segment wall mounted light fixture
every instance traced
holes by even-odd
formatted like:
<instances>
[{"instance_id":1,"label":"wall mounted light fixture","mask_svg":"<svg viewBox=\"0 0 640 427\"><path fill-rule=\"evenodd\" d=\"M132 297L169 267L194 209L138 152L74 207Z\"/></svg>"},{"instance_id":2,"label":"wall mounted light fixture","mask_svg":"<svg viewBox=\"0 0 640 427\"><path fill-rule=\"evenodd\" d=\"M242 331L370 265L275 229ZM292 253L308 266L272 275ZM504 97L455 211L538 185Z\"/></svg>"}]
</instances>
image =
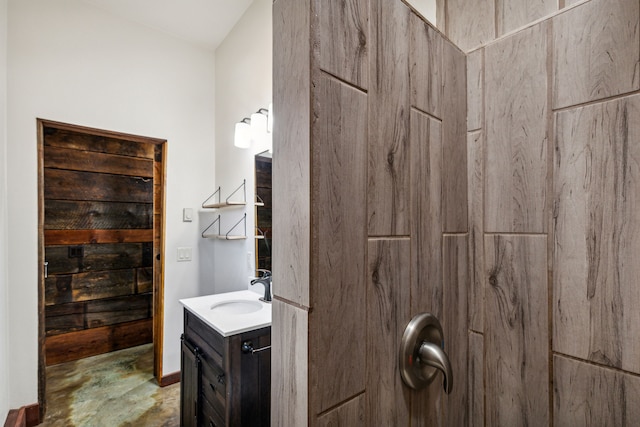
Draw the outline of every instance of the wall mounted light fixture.
<instances>
[{"instance_id":1,"label":"wall mounted light fixture","mask_svg":"<svg viewBox=\"0 0 640 427\"><path fill-rule=\"evenodd\" d=\"M267 136L267 129L269 110L264 108L260 108L257 112L251 115L251 138L253 142L258 143L262 143L266 140Z\"/></svg>"},{"instance_id":2,"label":"wall mounted light fixture","mask_svg":"<svg viewBox=\"0 0 640 427\"><path fill-rule=\"evenodd\" d=\"M251 143L251 127L250 125L251 121L249 118L245 118L241 121L235 124L235 128L234 141L234 145L239 148L249 148Z\"/></svg>"},{"instance_id":3,"label":"wall mounted light fixture","mask_svg":"<svg viewBox=\"0 0 640 427\"><path fill-rule=\"evenodd\" d=\"M250 118L246 118L235 124L234 145L239 148L250 148L252 143L263 144L269 143L271 146L271 134L273 127L273 121L272 104L269 104L269 109L261 108L256 112L252 114Z\"/></svg>"}]
</instances>

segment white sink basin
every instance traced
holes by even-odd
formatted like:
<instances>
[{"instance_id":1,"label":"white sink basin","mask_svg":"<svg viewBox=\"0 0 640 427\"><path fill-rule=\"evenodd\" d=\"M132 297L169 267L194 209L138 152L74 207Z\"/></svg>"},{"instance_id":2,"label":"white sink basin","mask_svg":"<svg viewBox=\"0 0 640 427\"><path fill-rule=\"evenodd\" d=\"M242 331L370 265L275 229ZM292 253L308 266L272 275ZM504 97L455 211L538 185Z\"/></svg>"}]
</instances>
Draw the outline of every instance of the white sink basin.
<instances>
[{"instance_id":1,"label":"white sink basin","mask_svg":"<svg viewBox=\"0 0 640 427\"><path fill-rule=\"evenodd\" d=\"M183 306L224 337L261 328L271 326L271 304L260 301L261 294L246 290L219 294L209 295L179 300Z\"/></svg>"},{"instance_id":2,"label":"white sink basin","mask_svg":"<svg viewBox=\"0 0 640 427\"><path fill-rule=\"evenodd\" d=\"M240 315L247 314L255 312L259 310L263 307L261 303L257 301L245 300L232 300L230 301L225 301L217 303L211 306L211 310L217 313L227 315Z\"/></svg>"}]
</instances>

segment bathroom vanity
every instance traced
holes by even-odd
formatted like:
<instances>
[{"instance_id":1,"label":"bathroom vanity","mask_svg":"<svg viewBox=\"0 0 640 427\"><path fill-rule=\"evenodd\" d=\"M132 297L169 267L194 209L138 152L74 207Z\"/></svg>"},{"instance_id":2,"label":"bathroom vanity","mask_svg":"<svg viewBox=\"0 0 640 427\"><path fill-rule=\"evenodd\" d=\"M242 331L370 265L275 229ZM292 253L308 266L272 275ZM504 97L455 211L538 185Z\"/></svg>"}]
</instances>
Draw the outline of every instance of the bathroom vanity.
<instances>
[{"instance_id":1,"label":"bathroom vanity","mask_svg":"<svg viewBox=\"0 0 640 427\"><path fill-rule=\"evenodd\" d=\"M181 300L184 307L184 331L181 341L181 426L244 426L270 426L271 305L258 300L259 295L248 290Z\"/></svg>"}]
</instances>

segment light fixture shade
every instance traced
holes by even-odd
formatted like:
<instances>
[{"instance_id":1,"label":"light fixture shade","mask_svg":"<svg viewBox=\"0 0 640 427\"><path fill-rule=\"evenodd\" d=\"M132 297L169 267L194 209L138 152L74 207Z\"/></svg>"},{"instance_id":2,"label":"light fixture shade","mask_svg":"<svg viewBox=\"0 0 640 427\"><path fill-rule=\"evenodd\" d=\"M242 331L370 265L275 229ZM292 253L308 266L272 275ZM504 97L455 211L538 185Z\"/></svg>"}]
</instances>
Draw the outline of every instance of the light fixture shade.
<instances>
[{"instance_id":1,"label":"light fixture shade","mask_svg":"<svg viewBox=\"0 0 640 427\"><path fill-rule=\"evenodd\" d=\"M268 109L267 126L267 130L269 133L273 132L273 116L274 118L273 109L273 103L270 103Z\"/></svg>"},{"instance_id":2,"label":"light fixture shade","mask_svg":"<svg viewBox=\"0 0 640 427\"><path fill-rule=\"evenodd\" d=\"M251 143L251 128L249 124L243 121L244 122L238 122L235 126L234 145L239 148L249 148Z\"/></svg>"},{"instance_id":3,"label":"light fixture shade","mask_svg":"<svg viewBox=\"0 0 640 427\"><path fill-rule=\"evenodd\" d=\"M261 143L265 140L266 136L267 128L267 116L263 114L258 112L251 115L251 140L257 143Z\"/></svg>"}]
</instances>

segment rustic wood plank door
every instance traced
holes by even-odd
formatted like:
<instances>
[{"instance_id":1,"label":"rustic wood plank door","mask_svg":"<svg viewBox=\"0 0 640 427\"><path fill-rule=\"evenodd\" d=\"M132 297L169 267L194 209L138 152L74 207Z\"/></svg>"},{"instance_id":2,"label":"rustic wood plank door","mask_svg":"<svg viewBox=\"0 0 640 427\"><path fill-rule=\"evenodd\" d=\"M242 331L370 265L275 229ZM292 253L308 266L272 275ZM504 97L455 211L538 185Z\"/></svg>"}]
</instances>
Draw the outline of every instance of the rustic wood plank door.
<instances>
[{"instance_id":1,"label":"rustic wood plank door","mask_svg":"<svg viewBox=\"0 0 640 427\"><path fill-rule=\"evenodd\" d=\"M161 256L164 179L164 145L166 141L86 128L39 119L40 221L39 238L41 250L40 256L43 267L39 296L40 324L40 382L44 382L44 366L60 363L143 344L154 342L154 373L161 382L162 280Z\"/></svg>"}]
</instances>

